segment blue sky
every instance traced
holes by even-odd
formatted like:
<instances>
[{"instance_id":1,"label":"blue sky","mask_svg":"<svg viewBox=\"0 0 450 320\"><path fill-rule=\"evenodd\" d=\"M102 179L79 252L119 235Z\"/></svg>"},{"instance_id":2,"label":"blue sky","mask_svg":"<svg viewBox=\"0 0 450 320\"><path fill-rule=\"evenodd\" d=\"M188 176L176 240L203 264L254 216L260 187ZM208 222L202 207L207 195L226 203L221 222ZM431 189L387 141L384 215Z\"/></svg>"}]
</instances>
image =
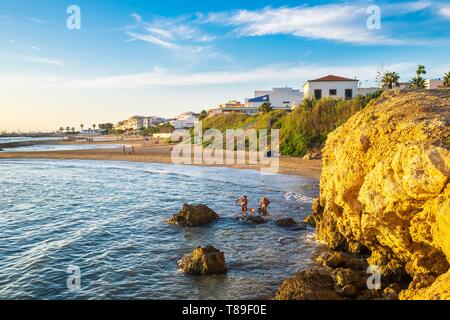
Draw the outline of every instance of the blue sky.
<instances>
[{"instance_id":1,"label":"blue sky","mask_svg":"<svg viewBox=\"0 0 450 320\"><path fill-rule=\"evenodd\" d=\"M359 78L363 87L374 85L377 68L399 71L403 81L409 81L417 64L425 64L430 78L442 77L450 68L450 2L433 0L383 1L217 1L210 0L166 1L123 0L119 1L0 0L0 130L50 130L65 126L75 126L106 122L116 122L133 114L171 116L189 110L197 111L210 108L229 99L242 99L252 96L255 90L287 85L299 89L306 80L330 74ZM70 30L66 28L67 7L74 4L81 8L81 30ZM381 29L370 30L367 26L367 7L377 5L381 10Z\"/></svg>"}]
</instances>

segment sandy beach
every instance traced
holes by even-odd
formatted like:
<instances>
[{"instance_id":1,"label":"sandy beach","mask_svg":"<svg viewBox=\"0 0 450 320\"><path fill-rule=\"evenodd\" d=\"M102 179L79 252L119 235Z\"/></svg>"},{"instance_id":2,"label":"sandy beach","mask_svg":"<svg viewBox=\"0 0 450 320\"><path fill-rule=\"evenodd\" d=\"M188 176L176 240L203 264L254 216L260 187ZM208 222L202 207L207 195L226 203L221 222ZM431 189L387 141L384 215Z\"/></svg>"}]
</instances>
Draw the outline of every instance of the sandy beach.
<instances>
[{"instance_id":1,"label":"sandy beach","mask_svg":"<svg viewBox=\"0 0 450 320\"><path fill-rule=\"evenodd\" d=\"M155 163L172 163L171 154L172 145L165 144L161 141L157 144L153 141L148 142L144 146L142 139L128 139L121 141L112 139L108 141L82 142L80 141L68 141L50 142L47 144L82 144L86 145L91 144L112 144L119 145L134 146L135 150L135 154L123 154L121 148L60 151L24 152L14 152L0 151L0 159L21 158L50 159L69 159L92 160L104 160L125 161ZM321 160L306 160L296 157L280 157L278 173L283 174L296 175L310 178L319 179L321 172ZM262 165L238 164L230 165L225 164L221 165L212 165L217 166L241 169L260 170ZM209 166L205 164L201 166Z\"/></svg>"}]
</instances>

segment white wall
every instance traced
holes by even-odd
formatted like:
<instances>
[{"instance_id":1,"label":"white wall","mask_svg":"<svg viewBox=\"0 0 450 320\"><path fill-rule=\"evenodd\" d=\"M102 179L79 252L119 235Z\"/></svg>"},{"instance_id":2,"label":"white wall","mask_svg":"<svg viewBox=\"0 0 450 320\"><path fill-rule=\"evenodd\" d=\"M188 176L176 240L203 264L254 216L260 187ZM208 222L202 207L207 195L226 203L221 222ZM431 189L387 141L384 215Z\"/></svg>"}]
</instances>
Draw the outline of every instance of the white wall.
<instances>
[{"instance_id":1,"label":"white wall","mask_svg":"<svg viewBox=\"0 0 450 320\"><path fill-rule=\"evenodd\" d=\"M329 97L329 89L336 89L337 91L336 97L345 98L345 89L353 89L353 97L357 96L358 92L358 81L325 81L323 82L307 82L304 87L304 98L307 99L307 98L312 99L314 98L314 90L318 89L322 89L322 98Z\"/></svg>"}]
</instances>

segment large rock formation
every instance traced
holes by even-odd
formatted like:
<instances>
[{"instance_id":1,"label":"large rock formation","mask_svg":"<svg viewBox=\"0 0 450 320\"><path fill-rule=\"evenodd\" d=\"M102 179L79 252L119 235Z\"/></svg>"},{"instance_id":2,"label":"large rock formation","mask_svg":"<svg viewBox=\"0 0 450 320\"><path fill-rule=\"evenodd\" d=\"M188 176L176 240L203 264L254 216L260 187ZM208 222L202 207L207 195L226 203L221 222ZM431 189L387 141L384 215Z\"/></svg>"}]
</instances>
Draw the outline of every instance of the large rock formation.
<instances>
[{"instance_id":1,"label":"large rock formation","mask_svg":"<svg viewBox=\"0 0 450 320\"><path fill-rule=\"evenodd\" d=\"M192 275L204 275L219 274L223 274L227 272L227 267L225 261L224 253L216 249L212 246L208 246L204 248L199 247L195 249L191 255L183 257L178 263L179 268L185 273Z\"/></svg>"},{"instance_id":2,"label":"large rock formation","mask_svg":"<svg viewBox=\"0 0 450 320\"><path fill-rule=\"evenodd\" d=\"M450 90L424 91L416 92L387 91L382 96L329 135L326 145L323 150L323 169L321 178L320 197L314 204L314 212L310 218L316 225L318 239L323 240L333 249L346 250L357 253L370 250L369 264L380 266L384 280L407 273L413 280L408 289L401 292L400 299L450 299L450 274L449 270L450 252Z\"/></svg>"},{"instance_id":3,"label":"large rock formation","mask_svg":"<svg viewBox=\"0 0 450 320\"><path fill-rule=\"evenodd\" d=\"M211 222L219 218L218 214L208 207L208 206L200 204L195 206L187 204L184 204L179 212L180 213L175 214L167 221L169 224L173 224L193 227L203 225Z\"/></svg>"}]
</instances>

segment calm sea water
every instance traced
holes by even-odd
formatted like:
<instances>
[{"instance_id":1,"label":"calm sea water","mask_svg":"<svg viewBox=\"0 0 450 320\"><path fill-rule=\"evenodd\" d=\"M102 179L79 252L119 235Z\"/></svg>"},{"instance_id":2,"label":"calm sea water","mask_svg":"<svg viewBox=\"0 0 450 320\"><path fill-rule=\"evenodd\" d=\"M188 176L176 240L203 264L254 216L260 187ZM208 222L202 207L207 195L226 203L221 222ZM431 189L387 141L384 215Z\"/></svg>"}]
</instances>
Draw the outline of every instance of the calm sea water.
<instances>
[{"instance_id":1,"label":"calm sea water","mask_svg":"<svg viewBox=\"0 0 450 320\"><path fill-rule=\"evenodd\" d=\"M55 151L62 151L81 150L104 149L111 149L122 148L123 145L109 144L54 144L56 145L50 144L36 144L36 145L16 147L14 148L5 148L4 151L7 152L32 152Z\"/></svg>"},{"instance_id":2,"label":"calm sea water","mask_svg":"<svg viewBox=\"0 0 450 320\"><path fill-rule=\"evenodd\" d=\"M291 216L300 221L308 214L312 199L317 193L317 181L297 177L282 175L262 175L256 171L120 162L93 161L15 160L0 160L0 299L251 299L274 294L277 287L284 278L311 264L310 256L318 249L312 230L290 231L276 226L273 219L283 216ZM212 245L224 251L229 270L226 275L193 277L179 273L176 268L177 261L197 246ZM208 226L196 228L183 228L166 224L165 220L178 211L183 203L205 203L222 215L220 220ZM240 211L233 201L242 194L248 194L250 207L256 207L258 198L265 194L271 201L271 220L266 225L253 225L235 220ZM69 291L67 287L67 268L71 265L79 267L81 274L81 290Z\"/></svg>"},{"instance_id":3,"label":"calm sea water","mask_svg":"<svg viewBox=\"0 0 450 320\"><path fill-rule=\"evenodd\" d=\"M60 137L30 137L19 136L15 137L0 137L0 144L7 143L20 142L24 142L43 141L53 141L64 140L64 138Z\"/></svg>"}]
</instances>

